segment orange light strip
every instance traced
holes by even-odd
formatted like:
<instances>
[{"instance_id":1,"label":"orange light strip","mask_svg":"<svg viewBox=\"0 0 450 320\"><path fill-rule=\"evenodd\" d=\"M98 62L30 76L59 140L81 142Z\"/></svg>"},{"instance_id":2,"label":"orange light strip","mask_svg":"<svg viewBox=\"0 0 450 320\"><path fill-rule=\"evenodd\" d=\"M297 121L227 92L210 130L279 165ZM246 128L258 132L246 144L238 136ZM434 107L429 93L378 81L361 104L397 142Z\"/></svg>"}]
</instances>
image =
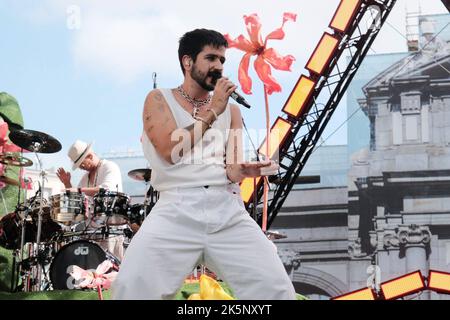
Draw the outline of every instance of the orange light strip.
<instances>
[{"instance_id":1,"label":"orange light strip","mask_svg":"<svg viewBox=\"0 0 450 320\"><path fill-rule=\"evenodd\" d=\"M330 24L330 28L345 33L350 25L350 23L353 19L357 11L361 4L361 0L341 0L337 10Z\"/></svg>"},{"instance_id":2,"label":"orange light strip","mask_svg":"<svg viewBox=\"0 0 450 320\"><path fill-rule=\"evenodd\" d=\"M440 292L450 293L450 273L447 273L438 271L430 270L428 281L428 285L429 289L434 290Z\"/></svg>"},{"instance_id":3,"label":"orange light strip","mask_svg":"<svg viewBox=\"0 0 450 320\"><path fill-rule=\"evenodd\" d=\"M265 143L265 139L258 150L258 152L267 156L272 159L278 159L278 155L277 155L279 148L285 141L290 133L292 128L292 124L286 120L282 118L278 117L270 131L270 137L269 154L267 155ZM245 178L241 183L240 187L241 189L241 196L244 202L248 204L251 200L255 189L254 182L254 178ZM257 189L262 180L259 176L256 180L256 185Z\"/></svg>"},{"instance_id":4,"label":"orange light strip","mask_svg":"<svg viewBox=\"0 0 450 320\"><path fill-rule=\"evenodd\" d=\"M372 289L368 288L366 288L355 291L336 297L335 297L330 300L375 300L375 295Z\"/></svg>"},{"instance_id":5,"label":"orange light strip","mask_svg":"<svg viewBox=\"0 0 450 320\"><path fill-rule=\"evenodd\" d=\"M425 288L424 278L419 270L412 273L394 279L381 284L381 289L386 300L390 300L402 297L419 291Z\"/></svg>"},{"instance_id":6,"label":"orange light strip","mask_svg":"<svg viewBox=\"0 0 450 320\"><path fill-rule=\"evenodd\" d=\"M245 178L241 183L240 187L241 189L241 196L244 202L247 203L251 202L255 187L254 179L252 178ZM257 177L256 180L256 187L257 189L262 180L261 177Z\"/></svg>"},{"instance_id":7,"label":"orange light strip","mask_svg":"<svg viewBox=\"0 0 450 320\"><path fill-rule=\"evenodd\" d=\"M258 150L262 154L271 159L277 159L279 158L277 153L281 144L284 142L292 127L292 124L286 120L282 118L278 117L270 131L269 149L269 153L267 154L265 139Z\"/></svg>"},{"instance_id":8,"label":"orange light strip","mask_svg":"<svg viewBox=\"0 0 450 320\"><path fill-rule=\"evenodd\" d=\"M315 86L315 82L306 76L302 75L298 81L282 110L283 112L296 118L301 116L309 110L304 110L305 105L307 104L310 98L314 91Z\"/></svg>"},{"instance_id":9,"label":"orange light strip","mask_svg":"<svg viewBox=\"0 0 450 320\"><path fill-rule=\"evenodd\" d=\"M316 74L321 75L325 68L329 63L335 52L337 48L339 41L337 38L325 32L314 51L312 55L305 68L311 72Z\"/></svg>"}]
</instances>

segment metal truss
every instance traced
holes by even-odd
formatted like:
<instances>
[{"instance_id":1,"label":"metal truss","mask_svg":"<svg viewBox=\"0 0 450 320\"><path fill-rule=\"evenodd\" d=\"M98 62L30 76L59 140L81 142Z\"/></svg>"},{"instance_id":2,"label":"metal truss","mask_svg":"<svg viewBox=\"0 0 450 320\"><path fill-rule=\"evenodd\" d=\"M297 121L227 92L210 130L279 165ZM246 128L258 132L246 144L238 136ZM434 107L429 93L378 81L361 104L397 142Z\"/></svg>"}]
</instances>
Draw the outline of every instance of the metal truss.
<instances>
[{"instance_id":1,"label":"metal truss","mask_svg":"<svg viewBox=\"0 0 450 320\"><path fill-rule=\"evenodd\" d=\"M280 146L279 153L280 170L276 180L280 182L271 189L268 207L268 229L273 222L303 169L310 155L315 149L316 145L345 92L396 2L396 0L364 0L349 29L346 33L333 33L340 41L336 53L321 76L312 79L317 81L312 97L303 116L297 120L285 114L284 118L294 124L289 138ZM253 201L247 205L247 209L261 226L262 223L261 202L263 191L262 183L256 190Z\"/></svg>"}]
</instances>

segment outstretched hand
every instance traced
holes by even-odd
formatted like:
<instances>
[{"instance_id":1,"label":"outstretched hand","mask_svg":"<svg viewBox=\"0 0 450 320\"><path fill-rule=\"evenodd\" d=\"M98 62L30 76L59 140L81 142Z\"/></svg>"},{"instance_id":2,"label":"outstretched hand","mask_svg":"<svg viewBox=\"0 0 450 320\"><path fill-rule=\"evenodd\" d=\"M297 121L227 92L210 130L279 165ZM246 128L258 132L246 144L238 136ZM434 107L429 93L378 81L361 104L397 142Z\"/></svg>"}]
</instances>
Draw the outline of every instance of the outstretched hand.
<instances>
[{"instance_id":1,"label":"outstretched hand","mask_svg":"<svg viewBox=\"0 0 450 320\"><path fill-rule=\"evenodd\" d=\"M241 173L244 177L253 177L268 176L276 174L279 168L279 166L275 161L271 160L270 161L248 162L240 165Z\"/></svg>"},{"instance_id":2,"label":"outstretched hand","mask_svg":"<svg viewBox=\"0 0 450 320\"><path fill-rule=\"evenodd\" d=\"M59 168L56 173L57 176L64 185L67 188L71 188L71 176L70 172L66 172L63 168Z\"/></svg>"}]
</instances>

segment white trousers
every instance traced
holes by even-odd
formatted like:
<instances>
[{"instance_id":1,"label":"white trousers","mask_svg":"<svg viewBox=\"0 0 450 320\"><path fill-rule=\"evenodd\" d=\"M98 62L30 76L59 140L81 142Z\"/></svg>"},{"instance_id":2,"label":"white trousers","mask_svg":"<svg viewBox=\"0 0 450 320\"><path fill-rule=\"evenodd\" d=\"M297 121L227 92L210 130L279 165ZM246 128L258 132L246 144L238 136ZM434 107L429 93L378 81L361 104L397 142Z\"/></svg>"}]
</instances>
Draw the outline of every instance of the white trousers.
<instances>
[{"instance_id":1,"label":"white trousers","mask_svg":"<svg viewBox=\"0 0 450 320\"><path fill-rule=\"evenodd\" d=\"M246 211L239 193L239 187L234 184L224 186L217 186L176 189L160 192L160 198L129 245L127 249L117 277L112 286L112 299L149 299L153 300L166 299L173 299L189 273L199 264L203 264L231 287L237 299L245 300L296 299L294 288L276 251L276 247L264 234L261 229Z\"/></svg>"},{"instance_id":2,"label":"white trousers","mask_svg":"<svg viewBox=\"0 0 450 320\"><path fill-rule=\"evenodd\" d=\"M103 249L114 255L114 256L120 260L124 259L123 258L124 252L124 243L125 237L122 235L115 235L117 236L112 236L108 238L99 240L96 240L96 243Z\"/></svg>"}]
</instances>

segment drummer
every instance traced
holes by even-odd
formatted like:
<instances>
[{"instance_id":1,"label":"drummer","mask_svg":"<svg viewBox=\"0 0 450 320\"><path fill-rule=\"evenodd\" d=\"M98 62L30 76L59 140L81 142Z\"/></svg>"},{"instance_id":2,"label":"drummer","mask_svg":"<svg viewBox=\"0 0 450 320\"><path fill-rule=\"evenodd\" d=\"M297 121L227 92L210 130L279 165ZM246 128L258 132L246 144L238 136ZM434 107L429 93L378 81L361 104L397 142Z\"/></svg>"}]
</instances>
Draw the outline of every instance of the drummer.
<instances>
[{"instance_id":1,"label":"drummer","mask_svg":"<svg viewBox=\"0 0 450 320\"><path fill-rule=\"evenodd\" d=\"M68 155L73 164L72 170L76 170L78 168L87 171L83 176L80 181L77 188L73 188L71 180L71 174L62 168L57 169L57 175L68 191L83 193L89 196L93 196L99 192L101 188L111 191L122 192L122 181L120 169L118 165L110 160L100 159L92 149L92 142L91 144L78 140L69 148Z\"/></svg>"},{"instance_id":2,"label":"drummer","mask_svg":"<svg viewBox=\"0 0 450 320\"><path fill-rule=\"evenodd\" d=\"M117 192L122 192L122 180L119 166L115 163L106 159L102 159L92 150L92 143L87 143L83 141L77 140L70 148L68 152L68 156L73 163L72 170L79 168L87 172L83 176L79 182L77 188L74 188L71 181L71 174L63 168L59 168L56 174L65 187L66 191L82 193L90 197L95 196L102 189L106 191ZM124 235L118 235L101 241L97 241L100 246L114 255L121 260L124 254L123 249ZM98 228L100 225L93 223L90 228Z\"/></svg>"}]
</instances>

